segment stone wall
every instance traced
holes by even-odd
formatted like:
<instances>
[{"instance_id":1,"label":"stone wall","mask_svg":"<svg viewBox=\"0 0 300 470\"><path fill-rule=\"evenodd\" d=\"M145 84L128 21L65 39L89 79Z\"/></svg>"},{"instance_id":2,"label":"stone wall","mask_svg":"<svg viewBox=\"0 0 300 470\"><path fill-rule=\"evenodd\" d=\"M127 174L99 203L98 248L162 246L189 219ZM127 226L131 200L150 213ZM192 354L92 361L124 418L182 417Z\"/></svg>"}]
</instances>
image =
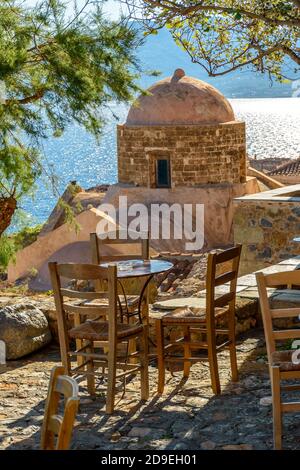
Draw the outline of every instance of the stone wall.
<instances>
[{"instance_id":1,"label":"stone wall","mask_svg":"<svg viewBox=\"0 0 300 470\"><path fill-rule=\"evenodd\" d=\"M198 186L203 184L228 183L241 183L246 181L246 147L245 124L241 122L232 122L217 125L151 126L145 127L122 125L118 125L118 177L120 183L127 183L147 187L155 187L155 159L160 158L166 158L170 160L171 176L171 186Z\"/></svg>"},{"instance_id":2,"label":"stone wall","mask_svg":"<svg viewBox=\"0 0 300 470\"><path fill-rule=\"evenodd\" d=\"M233 222L234 239L235 243L243 243L240 274L246 274L267 267L271 265L300 254L300 243L293 242L293 238L300 234L300 202L291 198L284 198L286 201L249 198L241 198L234 202L235 208Z\"/></svg>"}]
</instances>

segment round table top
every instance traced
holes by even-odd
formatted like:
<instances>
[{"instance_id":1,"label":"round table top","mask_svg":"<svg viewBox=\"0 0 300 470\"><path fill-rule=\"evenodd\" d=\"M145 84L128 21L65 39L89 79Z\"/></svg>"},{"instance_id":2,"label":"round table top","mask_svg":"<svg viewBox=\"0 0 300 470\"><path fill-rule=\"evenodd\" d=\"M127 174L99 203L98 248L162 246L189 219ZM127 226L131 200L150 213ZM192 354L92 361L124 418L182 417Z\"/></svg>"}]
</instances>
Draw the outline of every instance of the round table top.
<instances>
[{"instance_id":1,"label":"round table top","mask_svg":"<svg viewBox=\"0 0 300 470\"><path fill-rule=\"evenodd\" d=\"M118 268L117 273L117 278L126 278L135 277L150 276L164 272L170 270L174 265L170 262L162 260L129 260L127 261L122 261L102 263L99 265L102 267L107 267L112 264L116 264Z\"/></svg>"}]
</instances>

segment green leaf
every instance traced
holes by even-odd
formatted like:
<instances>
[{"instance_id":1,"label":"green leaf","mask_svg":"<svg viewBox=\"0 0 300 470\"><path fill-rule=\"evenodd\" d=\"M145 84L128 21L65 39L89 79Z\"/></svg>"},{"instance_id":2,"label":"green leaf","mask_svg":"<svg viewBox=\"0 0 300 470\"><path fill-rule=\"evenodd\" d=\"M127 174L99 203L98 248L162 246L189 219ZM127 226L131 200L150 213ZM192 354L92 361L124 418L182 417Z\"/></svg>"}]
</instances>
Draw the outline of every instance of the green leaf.
<instances>
[{"instance_id":1,"label":"green leaf","mask_svg":"<svg viewBox=\"0 0 300 470\"><path fill-rule=\"evenodd\" d=\"M53 136L60 137L69 123L76 122L97 138L101 135L102 129L105 123L101 110L116 101L127 103L143 90L135 83L141 72L136 60L136 51L141 39L137 29L121 21L114 22L104 18L97 2L90 2L87 8L77 17L75 9L72 20L72 6L67 9L66 0L44 0L31 7L26 3L18 0L0 1L0 79L5 88L5 100L0 101L0 197L8 197L12 195L19 199L25 194L31 191L38 177L47 171L42 164L41 151L43 139ZM50 181L57 190L56 180L51 169ZM156 28L152 28L150 34L157 34Z\"/></svg>"}]
</instances>

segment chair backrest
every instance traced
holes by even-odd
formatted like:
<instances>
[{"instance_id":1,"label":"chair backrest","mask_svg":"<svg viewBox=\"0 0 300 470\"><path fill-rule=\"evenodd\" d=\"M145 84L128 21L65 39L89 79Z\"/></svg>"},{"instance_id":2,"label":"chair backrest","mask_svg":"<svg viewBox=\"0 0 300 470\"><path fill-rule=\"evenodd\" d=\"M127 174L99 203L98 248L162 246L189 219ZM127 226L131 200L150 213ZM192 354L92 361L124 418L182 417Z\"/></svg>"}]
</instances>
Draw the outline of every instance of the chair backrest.
<instances>
[{"instance_id":1,"label":"chair backrest","mask_svg":"<svg viewBox=\"0 0 300 470\"><path fill-rule=\"evenodd\" d=\"M128 260L139 259L149 259L149 237L148 233L139 234L139 233L131 231L129 232L121 229L114 232L108 233L106 237L102 239L98 237L96 233L91 233L90 237L92 257L92 262L95 264L99 264L103 262L108 262ZM121 250L122 254L119 254Z\"/></svg>"},{"instance_id":2,"label":"chair backrest","mask_svg":"<svg viewBox=\"0 0 300 470\"><path fill-rule=\"evenodd\" d=\"M260 305L264 328L269 362L271 365L271 355L276 349L276 341L300 338L300 329L293 328L289 328L282 330L274 328L273 321L275 319L294 318L300 316L300 308L271 308L268 296L267 288L280 288L300 285L300 270L296 270L269 274L265 274L261 272L256 273L256 277L258 288Z\"/></svg>"},{"instance_id":3,"label":"chair backrest","mask_svg":"<svg viewBox=\"0 0 300 470\"><path fill-rule=\"evenodd\" d=\"M74 379L64 375L64 368L61 366L57 366L52 369L46 402L41 437L41 448L44 450L65 450L69 449L75 419L78 409L79 404L78 391L78 385ZM61 396L64 396L63 405L63 413L59 415L59 408Z\"/></svg>"},{"instance_id":4,"label":"chair backrest","mask_svg":"<svg viewBox=\"0 0 300 470\"><path fill-rule=\"evenodd\" d=\"M97 266L92 264L77 264L73 263L59 264L55 262L48 263L52 284L57 315L57 319L59 339L61 350L62 362L65 364L70 364L70 358L66 353L69 349L69 343L67 321L67 314L73 315L78 325L82 316L89 317L95 319L102 317L108 318L109 328L109 340L111 344L116 341L117 309L118 300L117 291L117 265L110 265L106 268ZM104 292L96 291L78 291L73 289L61 287L61 278L72 280L82 280L107 282L108 289ZM98 299L106 299L107 303L101 306L93 305L92 301ZM74 302L70 302L69 298L81 300L80 305L74 305ZM90 301L90 304L81 305L86 301Z\"/></svg>"},{"instance_id":5,"label":"chair backrest","mask_svg":"<svg viewBox=\"0 0 300 470\"><path fill-rule=\"evenodd\" d=\"M234 311L236 298L236 290L240 258L242 245L237 245L232 248L227 249L219 253L215 252L209 253L207 263L206 288L206 295L207 317L208 322L210 322L213 328L215 313L215 309L219 307L222 308L227 306ZM226 284L229 283L228 292L220 295L216 294L216 287ZM218 274L221 270L222 274Z\"/></svg>"}]
</instances>

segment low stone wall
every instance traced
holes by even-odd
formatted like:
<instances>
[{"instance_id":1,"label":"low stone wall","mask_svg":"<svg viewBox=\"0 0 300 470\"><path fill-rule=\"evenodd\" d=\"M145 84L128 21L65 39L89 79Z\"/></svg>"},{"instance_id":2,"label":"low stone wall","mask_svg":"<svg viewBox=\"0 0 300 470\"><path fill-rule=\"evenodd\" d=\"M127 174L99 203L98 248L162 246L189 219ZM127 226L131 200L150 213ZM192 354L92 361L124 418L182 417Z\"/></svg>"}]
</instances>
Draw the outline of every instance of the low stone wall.
<instances>
[{"instance_id":1,"label":"low stone wall","mask_svg":"<svg viewBox=\"0 0 300 470\"><path fill-rule=\"evenodd\" d=\"M0 296L0 307L11 305L15 305L17 303L27 304L28 303L36 307L44 313L48 321L53 340L58 343L58 337L57 316L53 299L50 297L40 296L33 299L32 297L21 297L17 296L3 297ZM257 325L257 317L258 311L256 299L238 298L237 301L237 326L236 328L237 334L244 332ZM150 317L150 335L155 342L155 316ZM72 318L68 316L68 328L73 326Z\"/></svg>"},{"instance_id":2,"label":"low stone wall","mask_svg":"<svg viewBox=\"0 0 300 470\"><path fill-rule=\"evenodd\" d=\"M300 254L300 243L293 242L293 238L300 234L300 197L291 195L297 193L297 189L300 195L300 185L296 185L262 193L255 195L242 197L235 200L234 205L235 210L233 220L234 242L243 244L241 263L241 274L253 272L296 255Z\"/></svg>"}]
</instances>

